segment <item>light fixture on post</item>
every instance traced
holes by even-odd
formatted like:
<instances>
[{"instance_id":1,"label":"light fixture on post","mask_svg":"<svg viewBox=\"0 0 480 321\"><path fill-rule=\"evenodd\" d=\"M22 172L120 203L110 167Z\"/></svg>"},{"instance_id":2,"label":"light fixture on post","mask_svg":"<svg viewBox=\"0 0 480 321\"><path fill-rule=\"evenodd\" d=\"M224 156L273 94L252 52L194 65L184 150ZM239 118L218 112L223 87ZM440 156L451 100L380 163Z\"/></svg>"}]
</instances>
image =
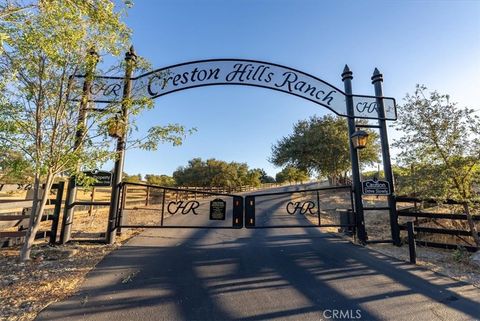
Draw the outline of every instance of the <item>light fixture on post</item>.
<instances>
[{"instance_id":1,"label":"light fixture on post","mask_svg":"<svg viewBox=\"0 0 480 321\"><path fill-rule=\"evenodd\" d=\"M366 147L368 138L368 134L366 131L360 130L356 130L351 136L352 143L354 148L357 149L362 149Z\"/></svg>"},{"instance_id":2,"label":"light fixture on post","mask_svg":"<svg viewBox=\"0 0 480 321\"><path fill-rule=\"evenodd\" d=\"M115 115L115 116L108 120L107 129L108 127L108 134L110 137L117 138L123 137L125 129L125 124L124 122L118 114Z\"/></svg>"}]
</instances>

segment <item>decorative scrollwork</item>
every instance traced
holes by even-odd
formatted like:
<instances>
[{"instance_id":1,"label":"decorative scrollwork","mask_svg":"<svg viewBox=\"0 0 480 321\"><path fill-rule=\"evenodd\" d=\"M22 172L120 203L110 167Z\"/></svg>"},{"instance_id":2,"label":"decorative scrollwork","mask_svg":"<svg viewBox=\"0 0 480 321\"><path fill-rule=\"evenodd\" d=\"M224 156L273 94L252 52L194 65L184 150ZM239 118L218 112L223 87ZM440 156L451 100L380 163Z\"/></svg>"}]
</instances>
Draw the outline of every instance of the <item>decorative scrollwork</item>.
<instances>
[{"instance_id":1,"label":"decorative scrollwork","mask_svg":"<svg viewBox=\"0 0 480 321\"><path fill-rule=\"evenodd\" d=\"M295 215L297 212L302 215L306 214L307 212L311 214L315 214L311 211L315 208L315 203L311 201L306 201L302 202L288 202L286 207L287 213L291 215Z\"/></svg>"},{"instance_id":2,"label":"decorative scrollwork","mask_svg":"<svg viewBox=\"0 0 480 321\"><path fill-rule=\"evenodd\" d=\"M167 206L167 210L171 215L175 215L176 214L180 211L182 215L185 215L190 213L191 211L194 215L198 215L199 214L195 211L200 205L201 204L197 201L186 201L188 202L181 201L177 201L179 202L171 201Z\"/></svg>"},{"instance_id":3,"label":"decorative scrollwork","mask_svg":"<svg viewBox=\"0 0 480 321\"><path fill-rule=\"evenodd\" d=\"M376 112L374 113L378 114L378 107L376 102L360 102L356 104L356 110L361 113L366 113L370 114Z\"/></svg>"}]
</instances>

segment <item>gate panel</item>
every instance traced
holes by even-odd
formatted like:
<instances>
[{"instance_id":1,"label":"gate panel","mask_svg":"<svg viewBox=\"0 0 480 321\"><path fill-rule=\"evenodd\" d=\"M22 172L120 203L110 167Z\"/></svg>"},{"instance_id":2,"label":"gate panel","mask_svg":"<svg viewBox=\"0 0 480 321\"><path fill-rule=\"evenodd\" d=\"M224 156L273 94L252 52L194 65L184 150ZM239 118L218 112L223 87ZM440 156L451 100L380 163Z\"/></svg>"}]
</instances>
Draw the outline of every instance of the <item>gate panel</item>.
<instances>
[{"instance_id":1,"label":"gate panel","mask_svg":"<svg viewBox=\"0 0 480 321\"><path fill-rule=\"evenodd\" d=\"M132 183L123 183L122 188L122 202L119 213L118 227L123 228L243 228L243 197L237 195L209 192L196 189L182 189Z\"/></svg>"},{"instance_id":2,"label":"gate panel","mask_svg":"<svg viewBox=\"0 0 480 321\"><path fill-rule=\"evenodd\" d=\"M303 227L331 227L340 228L345 231L348 230L353 232L355 225L353 210L353 203L351 186L341 186L337 187L332 187L303 190L290 190L279 192L252 194L245 197L245 227L250 228L280 228Z\"/></svg>"}]
</instances>

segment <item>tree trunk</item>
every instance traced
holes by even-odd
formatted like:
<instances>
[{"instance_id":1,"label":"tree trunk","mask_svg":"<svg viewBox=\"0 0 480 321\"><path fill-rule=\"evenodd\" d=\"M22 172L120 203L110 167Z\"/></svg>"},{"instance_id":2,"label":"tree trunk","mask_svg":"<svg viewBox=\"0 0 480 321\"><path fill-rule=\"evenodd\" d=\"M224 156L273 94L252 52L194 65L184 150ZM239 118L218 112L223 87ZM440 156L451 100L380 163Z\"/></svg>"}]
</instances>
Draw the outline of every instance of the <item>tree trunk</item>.
<instances>
[{"instance_id":1,"label":"tree trunk","mask_svg":"<svg viewBox=\"0 0 480 321\"><path fill-rule=\"evenodd\" d=\"M329 186L333 186L333 178L331 176L327 176L328 181L329 185Z\"/></svg>"},{"instance_id":2,"label":"tree trunk","mask_svg":"<svg viewBox=\"0 0 480 321\"><path fill-rule=\"evenodd\" d=\"M469 210L469 206L467 202L463 202L463 205L465 213L467 218L467 222L469 226L470 231L475 242L476 246L480 248L480 238L479 238L477 229L475 223Z\"/></svg>"},{"instance_id":3,"label":"tree trunk","mask_svg":"<svg viewBox=\"0 0 480 321\"><path fill-rule=\"evenodd\" d=\"M25 261L30 260L30 256L32 247L35 240L36 233L37 233L40 226L41 219L43 215L49 195L50 190L53 182L53 176L50 172L47 175L45 187L39 203L38 198L38 193L40 189L40 180L37 176L35 179L34 188L34 194L31 215L30 213L29 226L26 236L25 241L20 253L20 257L21 261Z\"/></svg>"}]
</instances>

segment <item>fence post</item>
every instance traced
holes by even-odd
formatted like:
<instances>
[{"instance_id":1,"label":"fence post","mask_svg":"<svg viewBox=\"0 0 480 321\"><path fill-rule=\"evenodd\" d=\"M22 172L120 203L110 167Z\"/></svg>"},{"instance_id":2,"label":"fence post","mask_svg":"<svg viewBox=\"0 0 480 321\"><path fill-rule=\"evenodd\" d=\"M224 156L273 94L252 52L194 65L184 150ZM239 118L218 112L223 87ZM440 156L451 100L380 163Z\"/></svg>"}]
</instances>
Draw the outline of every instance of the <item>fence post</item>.
<instances>
[{"instance_id":1,"label":"fence post","mask_svg":"<svg viewBox=\"0 0 480 321\"><path fill-rule=\"evenodd\" d=\"M255 196L250 195L245 197L245 206L244 211L245 219L244 226L248 228L249 227L255 227Z\"/></svg>"},{"instance_id":2,"label":"fence post","mask_svg":"<svg viewBox=\"0 0 480 321\"><path fill-rule=\"evenodd\" d=\"M122 184L120 190L121 195L120 198L120 204L121 204L118 210L118 214L117 221L116 223L117 227L116 235L121 235L122 231L123 219L123 212L126 206L126 201L127 195L128 185L124 184Z\"/></svg>"},{"instance_id":3,"label":"fence post","mask_svg":"<svg viewBox=\"0 0 480 321\"><path fill-rule=\"evenodd\" d=\"M94 203L93 202L95 198L95 187L92 187L91 198L91 202ZM90 215L88 216L91 216L93 211L93 205L94 204L91 204L89 208L88 214Z\"/></svg>"},{"instance_id":4,"label":"fence post","mask_svg":"<svg viewBox=\"0 0 480 321\"><path fill-rule=\"evenodd\" d=\"M145 206L148 206L149 204L150 191L150 187L148 186L147 185L146 197Z\"/></svg>"},{"instance_id":5,"label":"fence post","mask_svg":"<svg viewBox=\"0 0 480 321\"><path fill-rule=\"evenodd\" d=\"M318 223L319 228L321 225L321 215L320 204L320 200L319 191L317 190L316 195L317 203L317 207Z\"/></svg>"},{"instance_id":6,"label":"fence post","mask_svg":"<svg viewBox=\"0 0 480 321\"><path fill-rule=\"evenodd\" d=\"M52 223L49 243L51 244L55 244L56 242L56 237L57 235L59 222L60 214L62 203L65 182L63 181L62 181L55 185L57 185L57 192L55 200L55 204Z\"/></svg>"},{"instance_id":7,"label":"fence post","mask_svg":"<svg viewBox=\"0 0 480 321\"><path fill-rule=\"evenodd\" d=\"M416 264L416 247L414 233L414 223L410 221L411 222L407 222L408 239L409 249L410 263L415 264Z\"/></svg>"}]
</instances>

